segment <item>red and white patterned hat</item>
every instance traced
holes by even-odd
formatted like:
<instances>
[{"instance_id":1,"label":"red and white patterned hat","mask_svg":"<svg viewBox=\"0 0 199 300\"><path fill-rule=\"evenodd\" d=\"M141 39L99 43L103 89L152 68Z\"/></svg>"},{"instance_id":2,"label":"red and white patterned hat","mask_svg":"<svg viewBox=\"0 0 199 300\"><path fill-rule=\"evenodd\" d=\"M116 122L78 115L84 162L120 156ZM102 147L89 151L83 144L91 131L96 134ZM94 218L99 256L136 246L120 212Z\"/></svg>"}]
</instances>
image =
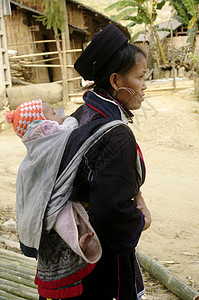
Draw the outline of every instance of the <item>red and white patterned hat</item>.
<instances>
[{"instance_id":1,"label":"red and white patterned hat","mask_svg":"<svg viewBox=\"0 0 199 300\"><path fill-rule=\"evenodd\" d=\"M26 102L22 104L15 110L10 112L11 113L6 113L6 119L8 123L12 123L15 131L17 135L21 138L22 138L25 133L27 126L35 120L45 120L45 115L44 117L43 110L42 102L39 98L38 100L34 100Z\"/></svg>"}]
</instances>

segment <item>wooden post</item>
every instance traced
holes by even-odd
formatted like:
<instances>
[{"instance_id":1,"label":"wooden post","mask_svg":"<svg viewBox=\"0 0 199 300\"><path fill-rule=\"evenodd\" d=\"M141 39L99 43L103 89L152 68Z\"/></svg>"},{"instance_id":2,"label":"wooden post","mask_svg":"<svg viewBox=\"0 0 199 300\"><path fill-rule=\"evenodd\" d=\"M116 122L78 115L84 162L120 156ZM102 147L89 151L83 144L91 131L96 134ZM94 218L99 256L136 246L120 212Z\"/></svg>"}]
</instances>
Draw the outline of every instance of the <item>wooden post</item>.
<instances>
[{"instance_id":1,"label":"wooden post","mask_svg":"<svg viewBox=\"0 0 199 300\"><path fill-rule=\"evenodd\" d=\"M175 61L174 50L173 39L173 35L172 22L172 18L171 20L171 40L172 56L172 66L173 76L173 80L174 94L176 91L176 81L175 66Z\"/></svg>"},{"instance_id":2,"label":"wooden post","mask_svg":"<svg viewBox=\"0 0 199 300\"><path fill-rule=\"evenodd\" d=\"M67 13L66 0L62 0L64 1L64 22L63 29L64 27L63 34L64 36L65 34L65 44L66 50L70 50L71 49L70 44L70 38L68 24L68 17ZM70 53L64 53L66 56L66 64L68 65L72 65L72 58ZM69 82L68 83L68 92L69 94L74 93L74 85L72 81L71 81ZM67 68L67 77L68 79L73 78L73 69L69 68L68 70Z\"/></svg>"},{"instance_id":3,"label":"wooden post","mask_svg":"<svg viewBox=\"0 0 199 300\"><path fill-rule=\"evenodd\" d=\"M63 57L61 49L59 37L57 28L54 28L56 43L58 51L59 58L60 62L62 75L63 83L63 101L67 101L66 89L65 84L66 86L66 81L63 65Z\"/></svg>"},{"instance_id":4,"label":"wooden post","mask_svg":"<svg viewBox=\"0 0 199 300\"><path fill-rule=\"evenodd\" d=\"M67 70L66 53L65 54L66 46L65 39L65 35L62 31L61 37L62 35L62 42L63 58L63 70L65 77L65 82L63 82L63 89L65 89L65 93L64 91L65 97L64 101L66 100L67 103L69 100L68 91L69 93L68 86L67 80L68 80Z\"/></svg>"},{"instance_id":5,"label":"wooden post","mask_svg":"<svg viewBox=\"0 0 199 300\"><path fill-rule=\"evenodd\" d=\"M34 71L36 78L36 83L39 83L39 77L38 70L37 67ZM31 33L32 35L33 41L35 41L35 32L32 31ZM35 54L37 51L36 44L34 44L34 48L33 46L34 50Z\"/></svg>"}]
</instances>

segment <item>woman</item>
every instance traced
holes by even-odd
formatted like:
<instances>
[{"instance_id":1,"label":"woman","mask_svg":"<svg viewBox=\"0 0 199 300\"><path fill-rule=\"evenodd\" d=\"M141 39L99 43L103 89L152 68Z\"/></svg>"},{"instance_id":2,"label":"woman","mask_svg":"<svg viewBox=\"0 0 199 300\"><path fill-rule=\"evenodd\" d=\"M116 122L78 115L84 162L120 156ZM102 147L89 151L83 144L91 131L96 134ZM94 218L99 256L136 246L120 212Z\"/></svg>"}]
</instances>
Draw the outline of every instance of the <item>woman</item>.
<instances>
[{"instance_id":1,"label":"woman","mask_svg":"<svg viewBox=\"0 0 199 300\"><path fill-rule=\"evenodd\" d=\"M82 291L71 293L60 292L55 295L59 297L49 296L54 294L50 294L41 291L40 295L47 298L60 299L101 300L131 300L140 299L144 291L141 273L135 252L135 248L142 232L150 226L151 220L150 213L141 194L140 189L145 177L145 168L142 155L139 147L132 132L128 127L128 122L132 122L133 115L129 110L135 110L141 107L146 87L144 77L147 67L145 54L137 47L128 43L128 39L111 23L95 36L92 41L75 63L75 68L85 80L94 81L94 90L87 91L83 96L85 103L73 115L79 121L79 128L72 132L65 149L58 175L62 173L74 155L75 151L94 133L103 125L115 120L123 120L122 124L117 124L108 130L91 145L84 154L76 175L70 200L75 201L80 201L88 211L90 221L98 236L102 246L102 256L90 274L82 279ZM59 279L59 291L65 291L64 278ZM45 258L45 247L40 250L39 263L41 257ZM51 247L50 242L46 243Z\"/></svg>"}]
</instances>

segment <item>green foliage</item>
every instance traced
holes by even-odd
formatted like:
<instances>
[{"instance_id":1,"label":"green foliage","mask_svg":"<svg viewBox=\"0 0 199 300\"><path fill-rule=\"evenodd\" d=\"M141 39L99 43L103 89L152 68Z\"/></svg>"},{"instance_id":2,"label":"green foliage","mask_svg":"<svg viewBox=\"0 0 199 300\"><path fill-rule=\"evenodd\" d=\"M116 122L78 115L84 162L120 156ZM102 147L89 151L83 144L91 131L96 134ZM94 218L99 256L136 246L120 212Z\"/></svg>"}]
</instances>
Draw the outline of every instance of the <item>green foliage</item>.
<instances>
[{"instance_id":1,"label":"green foliage","mask_svg":"<svg viewBox=\"0 0 199 300\"><path fill-rule=\"evenodd\" d=\"M165 31L170 32L170 29L166 28L159 28L159 26L158 25L154 26L156 27L156 31L162 31L160 32Z\"/></svg>"},{"instance_id":2,"label":"green foliage","mask_svg":"<svg viewBox=\"0 0 199 300\"><path fill-rule=\"evenodd\" d=\"M131 36L131 41L130 39L131 43L134 43L139 36L140 34L145 33L145 29L144 31L141 31L137 33L132 37Z\"/></svg>"},{"instance_id":3,"label":"green foliage","mask_svg":"<svg viewBox=\"0 0 199 300\"><path fill-rule=\"evenodd\" d=\"M44 15L43 15L36 17L37 20L42 22L42 23L47 29L51 29L52 27L56 32L59 28L60 31L63 31L64 15L64 4L65 6L64 0L43 0L44 12L43 10Z\"/></svg>"},{"instance_id":4,"label":"green foliage","mask_svg":"<svg viewBox=\"0 0 199 300\"><path fill-rule=\"evenodd\" d=\"M126 20L133 21L133 22L129 23L127 27L131 27L135 25L134 21L135 22L138 24L145 24L149 25L155 21L157 17L157 9L162 9L166 1L167 0L155 0L157 1L149 0L131 0L127 1L118 1L108 6L105 10L105 11L109 11L115 9L119 12L117 15L111 16L117 20Z\"/></svg>"},{"instance_id":5,"label":"green foliage","mask_svg":"<svg viewBox=\"0 0 199 300\"><path fill-rule=\"evenodd\" d=\"M189 55L190 58L191 56L192 61L195 63L199 64L199 55L195 55L192 53L187 54Z\"/></svg>"},{"instance_id":6,"label":"green foliage","mask_svg":"<svg viewBox=\"0 0 199 300\"><path fill-rule=\"evenodd\" d=\"M126 7L130 6L135 7L137 6L137 2L133 0L131 1L118 1L112 4L105 8L105 10L106 12L114 9L118 9L116 10L118 11Z\"/></svg>"},{"instance_id":7,"label":"green foliage","mask_svg":"<svg viewBox=\"0 0 199 300\"><path fill-rule=\"evenodd\" d=\"M121 12L116 15L112 15L111 17L115 19L117 21L121 19L125 20L125 18L126 16L131 14L135 12L136 10L136 8L128 8L121 11Z\"/></svg>"},{"instance_id":8,"label":"green foliage","mask_svg":"<svg viewBox=\"0 0 199 300\"><path fill-rule=\"evenodd\" d=\"M198 11L196 2L194 1L196 0L181 0L183 4L187 10L192 16L197 14Z\"/></svg>"},{"instance_id":9,"label":"green foliage","mask_svg":"<svg viewBox=\"0 0 199 300\"><path fill-rule=\"evenodd\" d=\"M183 6L182 6L177 2L174 1L174 7L177 11L178 13L179 14L174 17L177 19L176 17L181 17L182 23L186 25L188 25L189 21L189 19L187 13L184 9Z\"/></svg>"},{"instance_id":10,"label":"green foliage","mask_svg":"<svg viewBox=\"0 0 199 300\"><path fill-rule=\"evenodd\" d=\"M199 17L199 13L198 9L199 1L197 0L170 0L171 5L175 8L176 12L175 18L179 21L186 25L188 29L187 33L188 37L187 41L191 46L193 51L194 51L196 40L196 35L198 28Z\"/></svg>"},{"instance_id":11,"label":"green foliage","mask_svg":"<svg viewBox=\"0 0 199 300\"><path fill-rule=\"evenodd\" d=\"M157 9L160 10L162 9L166 2L167 1L163 0L159 3L157 3Z\"/></svg>"},{"instance_id":12,"label":"green foliage","mask_svg":"<svg viewBox=\"0 0 199 300\"><path fill-rule=\"evenodd\" d=\"M189 36L187 40L187 42L191 44L192 45L194 41L196 34L196 29L197 28L193 27L191 28L187 31L187 35Z\"/></svg>"},{"instance_id":13,"label":"green foliage","mask_svg":"<svg viewBox=\"0 0 199 300\"><path fill-rule=\"evenodd\" d=\"M129 1L125 0L127 1L118 1L108 6L105 10L105 11L109 11L115 9L118 11L118 14L113 16L117 21L120 20L127 20L131 22L126 26L128 27L132 27L136 25L137 24L144 24L148 29L150 32L152 36L155 35L155 39L154 38L153 39L158 45L162 58L163 63L167 62L166 61L162 46L158 36L156 30L154 23L157 17L157 10L163 9L162 8L166 2L166 0L133 0ZM135 41L135 40L139 35L139 34L143 32L139 32L135 35L133 37L130 41ZM153 48L156 48L155 44Z\"/></svg>"}]
</instances>

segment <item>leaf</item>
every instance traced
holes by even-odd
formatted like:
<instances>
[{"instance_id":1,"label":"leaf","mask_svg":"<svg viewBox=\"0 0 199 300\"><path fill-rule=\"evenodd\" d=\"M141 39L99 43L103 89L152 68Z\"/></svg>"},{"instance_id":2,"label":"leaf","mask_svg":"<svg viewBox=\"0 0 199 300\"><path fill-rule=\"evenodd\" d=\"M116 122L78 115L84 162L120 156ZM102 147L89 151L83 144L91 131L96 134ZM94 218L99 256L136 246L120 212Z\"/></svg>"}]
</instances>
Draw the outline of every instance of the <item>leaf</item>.
<instances>
[{"instance_id":1,"label":"leaf","mask_svg":"<svg viewBox=\"0 0 199 300\"><path fill-rule=\"evenodd\" d=\"M132 1L134 0L130 1L118 1L110 5L104 9L105 12L115 9L119 10L118 11L124 8L129 6L133 6L133 7L137 6L137 5L136 1Z\"/></svg>"},{"instance_id":2,"label":"leaf","mask_svg":"<svg viewBox=\"0 0 199 300\"><path fill-rule=\"evenodd\" d=\"M139 20L143 21L139 24L143 23L147 24L151 24L151 20L149 18L147 14L143 13L139 13Z\"/></svg>"},{"instance_id":3,"label":"leaf","mask_svg":"<svg viewBox=\"0 0 199 300\"><path fill-rule=\"evenodd\" d=\"M132 21L137 22L138 20L137 16L126 16L122 19L124 20L128 20Z\"/></svg>"},{"instance_id":4,"label":"leaf","mask_svg":"<svg viewBox=\"0 0 199 300\"><path fill-rule=\"evenodd\" d=\"M197 18L195 17L191 17L193 18L189 21L188 28L189 29L190 29L196 24L197 20Z\"/></svg>"},{"instance_id":5,"label":"leaf","mask_svg":"<svg viewBox=\"0 0 199 300\"><path fill-rule=\"evenodd\" d=\"M141 34L146 31L139 31L141 32L137 32L132 38L131 36L130 42L133 43L136 41L140 34Z\"/></svg>"},{"instance_id":6,"label":"leaf","mask_svg":"<svg viewBox=\"0 0 199 300\"><path fill-rule=\"evenodd\" d=\"M195 1L196 0L181 0L186 9L187 9L188 13L190 13L193 17L197 12L197 5Z\"/></svg>"},{"instance_id":7,"label":"leaf","mask_svg":"<svg viewBox=\"0 0 199 300\"><path fill-rule=\"evenodd\" d=\"M163 0L161 2L157 4L157 9L160 10L162 9L166 2L167 1Z\"/></svg>"},{"instance_id":8,"label":"leaf","mask_svg":"<svg viewBox=\"0 0 199 300\"><path fill-rule=\"evenodd\" d=\"M174 4L177 10L183 19L184 19L183 24L184 24L188 25L189 21L189 19L186 12L185 11L180 4L176 1L175 0Z\"/></svg>"},{"instance_id":9,"label":"leaf","mask_svg":"<svg viewBox=\"0 0 199 300\"><path fill-rule=\"evenodd\" d=\"M170 29L168 28L156 28L156 31L163 31L170 32Z\"/></svg>"},{"instance_id":10,"label":"leaf","mask_svg":"<svg viewBox=\"0 0 199 300\"><path fill-rule=\"evenodd\" d=\"M127 27L132 27L136 25L137 23L136 22L132 22L128 24Z\"/></svg>"},{"instance_id":11,"label":"leaf","mask_svg":"<svg viewBox=\"0 0 199 300\"><path fill-rule=\"evenodd\" d=\"M152 14L152 18L153 22L155 21L157 17L157 13L156 12Z\"/></svg>"},{"instance_id":12,"label":"leaf","mask_svg":"<svg viewBox=\"0 0 199 300\"><path fill-rule=\"evenodd\" d=\"M188 39L187 40L188 43L190 43L190 45L193 45L195 39L196 33L196 29L197 28L193 27L191 28L187 31L187 35L189 35Z\"/></svg>"},{"instance_id":13,"label":"leaf","mask_svg":"<svg viewBox=\"0 0 199 300\"><path fill-rule=\"evenodd\" d=\"M125 20L123 19L129 16L129 15L134 13L137 9L135 8L129 8L122 10L119 14L110 16L116 20L120 20L121 19ZM128 18L127 19L128 21Z\"/></svg>"},{"instance_id":14,"label":"leaf","mask_svg":"<svg viewBox=\"0 0 199 300\"><path fill-rule=\"evenodd\" d=\"M183 24L184 22L184 18L182 16L174 15L174 17L173 18L177 20L181 23ZM187 24L186 23L186 25L187 25Z\"/></svg>"}]
</instances>

